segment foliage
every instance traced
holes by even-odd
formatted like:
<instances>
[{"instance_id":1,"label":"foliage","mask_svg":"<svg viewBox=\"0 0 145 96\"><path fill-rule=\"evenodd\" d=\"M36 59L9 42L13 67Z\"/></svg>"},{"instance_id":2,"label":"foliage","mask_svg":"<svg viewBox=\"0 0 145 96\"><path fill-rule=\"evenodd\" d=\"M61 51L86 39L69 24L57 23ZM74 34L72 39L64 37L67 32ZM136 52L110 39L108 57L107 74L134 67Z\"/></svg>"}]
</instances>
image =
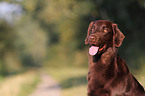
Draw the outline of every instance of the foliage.
<instances>
[{"instance_id":1,"label":"foliage","mask_svg":"<svg viewBox=\"0 0 145 96\"><path fill-rule=\"evenodd\" d=\"M84 41L87 31L88 24L92 21L102 19L110 20L118 24L119 27L126 37L122 45L119 49L120 54L127 62L132 69L143 69L145 65L145 60L144 62L145 54L145 50L144 52L145 46L144 42L145 30L145 8L144 6L145 2L142 0L130 0L126 1L120 0L115 1L113 0L57 0L28 0L13 0L9 0L5 1L1 0L0 2L6 2L10 4L16 4L22 7L20 12L21 16L22 17L18 17L13 11L13 17L17 18L10 22L2 17L0 23L0 74L13 73L17 72L29 67L42 67L40 66L48 67L52 66L56 67L67 66L87 67L87 49L84 43Z\"/></svg>"},{"instance_id":2,"label":"foliage","mask_svg":"<svg viewBox=\"0 0 145 96\"><path fill-rule=\"evenodd\" d=\"M7 23L6 21L2 20L0 20L0 73L2 74L6 74L7 72L5 71L9 71L7 69L8 65L7 67L5 59L7 58L7 53L12 52L14 52L15 48L14 44L13 40L14 42L15 35L13 26L12 26L8 24Z\"/></svg>"},{"instance_id":3,"label":"foliage","mask_svg":"<svg viewBox=\"0 0 145 96\"><path fill-rule=\"evenodd\" d=\"M17 38L15 43L16 43L18 49L19 55L22 61L22 63L24 67L37 66L42 66L43 63L45 59L47 44L47 40L46 33L42 30L44 29L41 29L39 24L37 24L39 23L30 19L32 18L28 17L25 17L24 19L17 24ZM26 30L21 30L24 29Z\"/></svg>"}]
</instances>

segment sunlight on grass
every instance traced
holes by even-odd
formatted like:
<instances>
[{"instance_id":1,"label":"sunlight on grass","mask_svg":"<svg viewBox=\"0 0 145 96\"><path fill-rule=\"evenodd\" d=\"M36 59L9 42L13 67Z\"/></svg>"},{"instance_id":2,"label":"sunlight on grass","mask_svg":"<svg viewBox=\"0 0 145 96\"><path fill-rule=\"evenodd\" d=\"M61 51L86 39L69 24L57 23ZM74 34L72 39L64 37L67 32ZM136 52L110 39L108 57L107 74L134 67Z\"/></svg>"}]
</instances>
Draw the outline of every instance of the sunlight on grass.
<instances>
[{"instance_id":1,"label":"sunlight on grass","mask_svg":"<svg viewBox=\"0 0 145 96\"><path fill-rule=\"evenodd\" d=\"M86 87L87 89L86 85L79 85L81 86L77 86L70 88L62 90L62 96L87 96L87 92Z\"/></svg>"},{"instance_id":2,"label":"sunlight on grass","mask_svg":"<svg viewBox=\"0 0 145 96\"><path fill-rule=\"evenodd\" d=\"M85 68L49 68L47 72L52 76L59 82L62 89L62 95L60 96L86 96L87 94L87 79L86 81L87 71L89 71Z\"/></svg>"},{"instance_id":3,"label":"sunlight on grass","mask_svg":"<svg viewBox=\"0 0 145 96\"><path fill-rule=\"evenodd\" d=\"M8 77L1 81L0 84L0 96L26 96L34 89L36 85L39 80L38 79L38 75L37 77L36 72L28 71L30 72L28 72L21 74L13 76Z\"/></svg>"},{"instance_id":4,"label":"sunlight on grass","mask_svg":"<svg viewBox=\"0 0 145 96\"><path fill-rule=\"evenodd\" d=\"M137 72L136 75L134 75L142 86L145 88L145 74L144 76L145 71L140 71L142 72Z\"/></svg>"},{"instance_id":5,"label":"sunlight on grass","mask_svg":"<svg viewBox=\"0 0 145 96\"><path fill-rule=\"evenodd\" d=\"M139 79L141 84L144 86L145 89L145 76L141 75Z\"/></svg>"}]
</instances>

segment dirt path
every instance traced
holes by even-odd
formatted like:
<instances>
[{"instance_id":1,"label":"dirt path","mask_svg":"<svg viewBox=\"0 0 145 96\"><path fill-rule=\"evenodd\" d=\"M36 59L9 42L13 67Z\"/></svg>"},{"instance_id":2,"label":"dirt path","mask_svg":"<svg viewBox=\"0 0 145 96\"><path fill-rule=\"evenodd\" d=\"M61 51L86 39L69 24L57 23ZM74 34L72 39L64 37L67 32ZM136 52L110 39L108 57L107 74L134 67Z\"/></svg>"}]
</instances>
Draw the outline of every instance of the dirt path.
<instances>
[{"instance_id":1,"label":"dirt path","mask_svg":"<svg viewBox=\"0 0 145 96\"><path fill-rule=\"evenodd\" d=\"M39 83L35 91L31 94L28 96L60 96L60 87L58 83L56 81L46 74L42 74L41 76L41 80L42 80L40 83L40 85Z\"/></svg>"}]
</instances>

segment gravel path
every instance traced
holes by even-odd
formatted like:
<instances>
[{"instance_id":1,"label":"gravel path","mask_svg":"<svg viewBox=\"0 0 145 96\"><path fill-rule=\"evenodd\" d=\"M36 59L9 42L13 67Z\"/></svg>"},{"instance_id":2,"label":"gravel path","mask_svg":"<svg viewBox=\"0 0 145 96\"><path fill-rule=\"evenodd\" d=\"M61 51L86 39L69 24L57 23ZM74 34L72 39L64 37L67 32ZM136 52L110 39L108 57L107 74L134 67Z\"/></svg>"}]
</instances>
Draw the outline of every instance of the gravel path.
<instances>
[{"instance_id":1,"label":"gravel path","mask_svg":"<svg viewBox=\"0 0 145 96\"><path fill-rule=\"evenodd\" d=\"M39 83L35 91L31 94L28 96L60 96L60 89L61 89L58 83L51 77L45 74L43 74L41 75L41 79L42 81L40 83L40 85Z\"/></svg>"}]
</instances>

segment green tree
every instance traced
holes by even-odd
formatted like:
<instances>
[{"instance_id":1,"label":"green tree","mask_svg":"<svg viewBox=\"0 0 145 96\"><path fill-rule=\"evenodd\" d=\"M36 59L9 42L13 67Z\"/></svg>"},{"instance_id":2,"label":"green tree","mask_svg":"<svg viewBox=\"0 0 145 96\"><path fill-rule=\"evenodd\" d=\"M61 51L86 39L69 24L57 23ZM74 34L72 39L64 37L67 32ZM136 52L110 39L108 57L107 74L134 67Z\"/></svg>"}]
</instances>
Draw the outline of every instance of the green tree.
<instances>
[{"instance_id":1,"label":"green tree","mask_svg":"<svg viewBox=\"0 0 145 96\"><path fill-rule=\"evenodd\" d=\"M6 55L6 53L10 52L15 51L14 40L15 37L13 36L15 35L14 31L13 26L12 26L5 21L4 20L0 20L0 74L6 74L8 70L7 71L8 64L7 66L5 61Z\"/></svg>"},{"instance_id":2,"label":"green tree","mask_svg":"<svg viewBox=\"0 0 145 96\"><path fill-rule=\"evenodd\" d=\"M43 30L38 23L38 22L32 20L31 17L27 17L27 15L25 18L18 23L17 30L17 36L16 43L20 57L21 57L22 63L24 67L37 66L42 66L44 62L45 58L47 51L46 53L47 43L47 36L45 32Z\"/></svg>"},{"instance_id":3,"label":"green tree","mask_svg":"<svg viewBox=\"0 0 145 96\"><path fill-rule=\"evenodd\" d=\"M12 51L13 47L9 53L10 54L15 53L18 58L18 62L19 61L23 63L18 66L28 67L33 66L40 66L44 63L49 66L83 66L87 65L87 50L85 46L84 41L89 23L94 20L104 19L112 21L118 24L120 29L125 35L126 37L122 45L119 49L120 54L125 58L129 65L133 68L140 67L144 66L144 50L145 46L144 42L145 18L144 20L145 15L144 2L143 0L130 0L126 1L118 0L117 1L111 0L52 0L12 0L14 1L8 0L9 3L18 4L22 7L21 18L12 22L12 26L6 30L16 30L10 37L14 38L10 44L15 47L14 49L18 51ZM4 55L7 53L3 53L0 57L9 56L11 55ZM3 50L6 50L6 47L0 48ZM6 33L4 34L8 37L10 35ZM0 44L8 44L4 42ZM2 35L0 38L4 38ZM7 58L6 61L10 61ZM9 40L5 38L4 40ZM10 57L14 57L13 55ZM2 51L0 52L6 52Z\"/></svg>"},{"instance_id":4,"label":"green tree","mask_svg":"<svg viewBox=\"0 0 145 96\"><path fill-rule=\"evenodd\" d=\"M87 27L90 20L86 20L89 18L91 9L93 9L92 4L93 6L93 2L77 0L52 0L42 0L44 1L39 0L35 0L35 2L34 4L34 0L30 0L30 2L27 2L27 0L23 0L21 3L23 7L25 13L30 16L32 21L34 20L37 24L37 21L46 33L48 37L48 61L50 66L52 62L54 66L54 62L57 64L58 62L62 62L60 65L55 65L58 66L67 65L72 61L74 57L77 52L77 50L84 48L84 40L86 33ZM57 60L54 59L57 58ZM85 62L81 63L84 64L84 63ZM49 62L52 61L51 63Z\"/></svg>"}]
</instances>

